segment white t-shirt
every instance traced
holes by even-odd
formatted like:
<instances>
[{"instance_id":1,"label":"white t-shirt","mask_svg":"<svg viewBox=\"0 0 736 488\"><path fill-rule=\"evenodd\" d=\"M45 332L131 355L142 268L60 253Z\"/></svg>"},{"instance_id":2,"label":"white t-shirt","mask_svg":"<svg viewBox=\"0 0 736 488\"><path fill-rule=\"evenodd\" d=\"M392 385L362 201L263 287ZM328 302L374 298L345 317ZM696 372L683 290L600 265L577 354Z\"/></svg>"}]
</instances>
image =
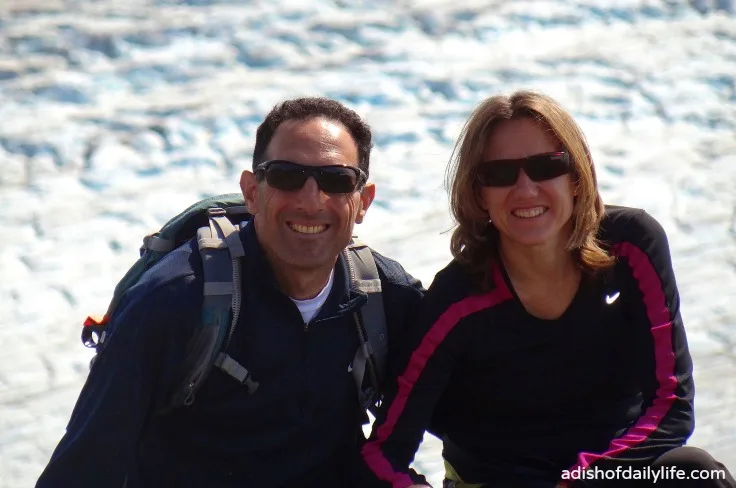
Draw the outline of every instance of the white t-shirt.
<instances>
[{"instance_id":1,"label":"white t-shirt","mask_svg":"<svg viewBox=\"0 0 736 488\"><path fill-rule=\"evenodd\" d=\"M318 295L313 298L305 300L298 300L291 298L298 308L303 318L304 323L308 323L317 313L328 297L333 283L334 269L330 274L327 284Z\"/></svg>"}]
</instances>

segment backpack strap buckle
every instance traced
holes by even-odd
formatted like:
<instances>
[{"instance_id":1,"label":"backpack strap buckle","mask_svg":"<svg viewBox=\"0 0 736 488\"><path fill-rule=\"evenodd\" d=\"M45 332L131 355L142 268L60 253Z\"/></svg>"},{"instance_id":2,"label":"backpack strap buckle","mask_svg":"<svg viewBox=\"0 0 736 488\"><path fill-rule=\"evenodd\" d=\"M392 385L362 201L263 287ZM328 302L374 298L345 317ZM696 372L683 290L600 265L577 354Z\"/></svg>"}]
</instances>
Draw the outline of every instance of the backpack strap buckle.
<instances>
[{"instance_id":1,"label":"backpack strap buckle","mask_svg":"<svg viewBox=\"0 0 736 488\"><path fill-rule=\"evenodd\" d=\"M218 207L212 207L207 210L208 216L213 217L219 217L227 215L225 209Z\"/></svg>"},{"instance_id":2,"label":"backpack strap buckle","mask_svg":"<svg viewBox=\"0 0 736 488\"><path fill-rule=\"evenodd\" d=\"M170 240L164 239L160 237L155 234L144 236L143 243L141 248L141 252L148 250L156 252L160 252L165 253L171 251L174 247L174 243Z\"/></svg>"},{"instance_id":3,"label":"backpack strap buckle","mask_svg":"<svg viewBox=\"0 0 736 488\"><path fill-rule=\"evenodd\" d=\"M245 385L249 394L254 394L260 383L253 381L253 380L249 371L228 355L221 352L215 360L214 365L241 383Z\"/></svg>"}]
</instances>

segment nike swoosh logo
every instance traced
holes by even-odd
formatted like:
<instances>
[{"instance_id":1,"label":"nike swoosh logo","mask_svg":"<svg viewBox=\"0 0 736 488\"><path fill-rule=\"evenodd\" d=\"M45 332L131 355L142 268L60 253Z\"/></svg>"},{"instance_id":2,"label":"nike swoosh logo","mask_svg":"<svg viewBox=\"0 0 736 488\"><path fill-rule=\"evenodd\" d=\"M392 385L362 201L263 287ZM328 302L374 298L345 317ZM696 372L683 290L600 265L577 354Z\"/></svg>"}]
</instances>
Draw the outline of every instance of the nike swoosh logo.
<instances>
[{"instance_id":1,"label":"nike swoosh logo","mask_svg":"<svg viewBox=\"0 0 736 488\"><path fill-rule=\"evenodd\" d=\"M619 293L618 291L614 293L609 295L606 295L605 298L606 303L610 305L614 303L619 297L620 295L620 291Z\"/></svg>"}]
</instances>

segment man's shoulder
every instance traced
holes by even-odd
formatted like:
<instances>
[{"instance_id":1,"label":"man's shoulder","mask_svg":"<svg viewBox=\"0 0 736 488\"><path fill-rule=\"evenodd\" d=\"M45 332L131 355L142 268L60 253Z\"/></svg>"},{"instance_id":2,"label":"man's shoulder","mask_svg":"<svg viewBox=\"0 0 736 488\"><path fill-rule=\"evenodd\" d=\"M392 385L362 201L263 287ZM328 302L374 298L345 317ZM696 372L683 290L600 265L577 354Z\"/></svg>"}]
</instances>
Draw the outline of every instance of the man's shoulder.
<instances>
[{"instance_id":1,"label":"man's shoulder","mask_svg":"<svg viewBox=\"0 0 736 488\"><path fill-rule=\"evenodd\" d=\"M159 340L173 340L171 333L178 330L188 330L188 326L193 324L192 319L199 316L198 311L202 303L202 290L201 267L197 270L197 262L201 263L196 248L196 243L187 243L169 252L141 275L134 284L124 291L115 309L111 314L107 344L121 329L145 331L147 339L155 337Z\"/></svg>"},{"instance_id":2,"label":"man's shoulder","mask_svg":"<svg viewBox=\"0 0 736 488\"><path fill-rule=\"evenodd\" d=\"M129 299L136 302L154 300L164 306L170 300L174 306L175 302L185 303L180 300L196 293L201 293L202 269L201 258L199 254L196 241L192 239L168 253L143 273L136 283L127 290L126 294Z\"/></svg>"},{"instance_id":3,"label":"man's shoulder","mask_svg":"<svg viewBox=\"0 0 736 488\"><path fill-rule=\"evenodd\" d=\"M374 259L382 281L395 285L413 288L423 292L424 289L420 281L407 272L405 268L396 260L388 257L371 248L371 253Z\"/></svg>"}]
</instances>

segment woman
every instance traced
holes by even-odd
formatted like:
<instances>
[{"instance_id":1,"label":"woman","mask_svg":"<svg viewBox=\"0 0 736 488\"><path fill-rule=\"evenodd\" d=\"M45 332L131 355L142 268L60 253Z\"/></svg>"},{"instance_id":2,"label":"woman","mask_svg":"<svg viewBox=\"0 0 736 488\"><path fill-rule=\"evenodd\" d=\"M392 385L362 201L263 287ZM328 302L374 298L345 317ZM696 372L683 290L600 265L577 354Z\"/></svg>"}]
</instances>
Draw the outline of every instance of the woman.
<instances>
[{"instance_id":1,"label":"woman","mask_svg":"<svg viewBox=\"0 0 736 488\"><path fill-rule=\"evenodd\" d=\"M443 435L447 487L478 487L633 486L640 477L644 486L672 486L683 481L665 479L669 465L681 469L726 469L703 450L683 446L694 429L692 368L666 236L660 224L642 210L603 205L586 139L570 115L552 99L529 91L489 98L477 108L464 128L449 174L452 212L458 224L452 238L453 261L438 273L427 294L414 349L362 454L375 476L392 487L407 487L422 479L409 474L408 467L426 429ZM736 487L730 474L727 479L688 480L686 486Z\"/></svg>"}]
</instances>

